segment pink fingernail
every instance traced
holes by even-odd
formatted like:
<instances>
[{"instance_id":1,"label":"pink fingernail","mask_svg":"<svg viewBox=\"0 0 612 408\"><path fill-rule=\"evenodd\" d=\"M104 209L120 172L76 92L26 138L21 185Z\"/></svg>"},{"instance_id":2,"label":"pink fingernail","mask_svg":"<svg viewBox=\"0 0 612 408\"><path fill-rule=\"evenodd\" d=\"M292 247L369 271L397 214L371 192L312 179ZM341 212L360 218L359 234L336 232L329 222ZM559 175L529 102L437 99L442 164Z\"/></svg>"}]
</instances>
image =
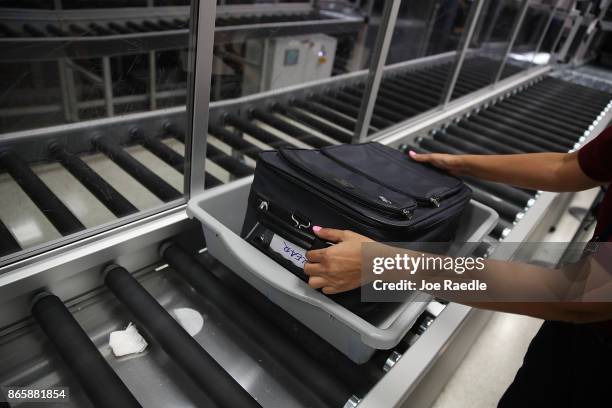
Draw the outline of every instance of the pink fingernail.
<instances>
[{"instance_id":1,"label":"pink fingernail","mask_svg":"<svg viewBox=\"0 0 612 408\"><path fill-rule=\"evenodd\" d=\"M317 226L313 226L312 228L314 232L319 232L322 228L323 227Z\"/></svg>"},{"instance_id":2,"label":"pink fingernail","mask_svg":"<svg viewBox=\"0 0 612 408\"><path fill-rule=\"evenodd\" d=\"M409 155L410 157L414 157L418 154L417 153L411 150L409 151Z\"/></svg>"}]
</instances>

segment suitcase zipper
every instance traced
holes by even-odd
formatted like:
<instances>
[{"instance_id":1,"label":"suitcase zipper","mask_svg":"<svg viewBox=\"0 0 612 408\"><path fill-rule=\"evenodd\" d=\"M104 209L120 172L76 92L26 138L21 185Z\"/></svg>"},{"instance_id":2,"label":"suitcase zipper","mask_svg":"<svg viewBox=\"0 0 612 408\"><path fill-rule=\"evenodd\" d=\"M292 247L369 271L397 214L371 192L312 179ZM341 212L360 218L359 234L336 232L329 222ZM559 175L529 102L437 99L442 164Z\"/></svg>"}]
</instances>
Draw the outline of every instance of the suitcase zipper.
<instances>
[{"instance_id":1,"label":"suitcase zipper","mask_svg":"<svg viewBox=\"0 0 612 408\"><path fill-rule=\"evenodd\" d=\"M300 170L306 173L314 176L323 183L341 194L349 195L365 206L393 215L405 218L409 220L412 219L413 213L410 207L399 207L390 205L386 205L374 200L369 196L354 186L352 186L352 190L345 190L340 188L319 175L311 169L306 168L294 159L282 154L283 150L281 149L280 153L289 163L295 166ZM384 203L391 204L391 201L381 195L378 198Z\"/></svg>"},{"instance_id":2,"label":"suitcase zipper","mask_svg":"<svg viewBox=\"0 0 612 408\"><path fill-rule=\"evenodd\" d=\"M409 197L415 200L419 204L439 208L443 199L444 198L458 191L462 186L451 188L443 194L431 196L417 196L385 184L365 173L359 169L352 166L333 156L325 149L320 149L321 153L332 160L349 169L364 176L365 177L398 193ZM404 165L401 161L396 158L377 148L375 149L386 156L389 159Z\"/></svg>"},{"instance_id":3,"label":"suitcase zipper","mask_svg":"<svg viewBox=\"0 0 612 408\"><path fill-rule=\"evenodd\" d=\"M341 212L346 212L346 208L338 204L335 200L331 200L324 194L315 189L310 185L299 179L273 166L269 165L264 161L260 160L257 165L263 164L264 166L288 179L293 182L304 187L311 189L312 192L318 196L324 201ZM381 221L374 219L367 215L362 213L355 209L351 209L354 213L359 214L366 223L377 228L380 228L373 223L381 224L385 227L388 227ZM407 220L411 220L413 216L413 212L407 209L404 209L393 214ZM394 228L406 228L398 226Z\"/></svg>"}]
</instances>

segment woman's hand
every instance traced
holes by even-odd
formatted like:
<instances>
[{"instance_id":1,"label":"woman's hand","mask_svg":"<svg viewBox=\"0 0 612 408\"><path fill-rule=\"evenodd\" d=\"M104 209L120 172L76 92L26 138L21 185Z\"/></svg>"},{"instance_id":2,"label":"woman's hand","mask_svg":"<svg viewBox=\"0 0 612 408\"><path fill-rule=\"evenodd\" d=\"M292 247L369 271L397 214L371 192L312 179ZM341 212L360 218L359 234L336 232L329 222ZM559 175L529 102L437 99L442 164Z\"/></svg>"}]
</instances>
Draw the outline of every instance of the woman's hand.
<instances>
[{"instance_id":1,"label":"woman's hand","mask_svg":"<svg viewBox=\"0 0 612 408\"><path fill-rule=\"evenodd\" d=\"M316 289L322 288L322 292L326 294L333 294L357 288L362 285L362 243L375 241L351 231L323 228L316 226L312 228L317 236L324 240L337 243L327 248L308 251L306 255L308 261L303 270L309 277L309 285Z\"/></svg>"},{"instance_id":2,"label":"woman's hand","mask_svg":"<svg viewBox=\"0 0 612 408\"><path fill-rule=\"evenodd\" d=\"M462 175L462 160L460 155L456 155L436 153L424 154L419 154L411 150L410 149L409 156L415 161L424 163L428 163L438 168L445 170L454 175Z\"/></svg>"}]
</instances>

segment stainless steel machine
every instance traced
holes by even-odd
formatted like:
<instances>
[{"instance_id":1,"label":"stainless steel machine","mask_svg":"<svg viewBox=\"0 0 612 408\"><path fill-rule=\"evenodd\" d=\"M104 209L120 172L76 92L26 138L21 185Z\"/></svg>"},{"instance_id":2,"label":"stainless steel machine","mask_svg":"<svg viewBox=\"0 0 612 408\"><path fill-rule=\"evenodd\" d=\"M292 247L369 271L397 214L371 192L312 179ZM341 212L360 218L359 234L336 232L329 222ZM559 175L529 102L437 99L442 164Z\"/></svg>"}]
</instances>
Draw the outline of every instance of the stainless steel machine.
<instances>
[{"instance_id":1,"label":"stainless steel machine","mask_svg":"<svg viewBox=\"0 0 612 408\"><path fill-rule=\"evenodd\" d=\"M565 63L580 27L598 17L604 5L583 8L582 2L474 1L462 10L441 1L419 11L397 0L359 6L350 2L243 4L196 2L192 4L115 4L109 8L77 8L68 1L64 10L40 0L40 10L7 9L0 14L0 68L13 78L23 69L33 78L3 88L6 95L22 94L13 105L0 97L0 259L0 385L36 388L69 387L67 406L171 406L360 407L429 406L491 314L457 304L433 300L395 348L378 350L366 363L357 364L210 255L198 222L186 216L186 200L205 189L221 189L252 174L259 151L286 145L309 147L374 140L402 150L484 154L574 150L605 127L612 117L612 85ZM495 210L501 217L492 232L478 246L479 253L498 258L510 255L495 253L495 242L539 241L554 226L572 195L533 191L466 178L476 201ZM277 71L252 61L248 43L279 44L277 60L290 67L295 60L291 41L318 38L315 63L325 47L327 71L320 76L299 76L276 86L270 81ZM115 358L108 345L109 333L123 328L134 321L149 345L145 353ZM194 309L203 319L202 330L192 337L173 317L180 308ZM419 44L402 55L403 32L419 32ZM548 64L512 59L511 54L533 55L543 52L550 56ZM269 76L267 82L246 80L250 71ZM441 21L448 10L455 10L455 20Z\"/></svg>"}]
</instances>

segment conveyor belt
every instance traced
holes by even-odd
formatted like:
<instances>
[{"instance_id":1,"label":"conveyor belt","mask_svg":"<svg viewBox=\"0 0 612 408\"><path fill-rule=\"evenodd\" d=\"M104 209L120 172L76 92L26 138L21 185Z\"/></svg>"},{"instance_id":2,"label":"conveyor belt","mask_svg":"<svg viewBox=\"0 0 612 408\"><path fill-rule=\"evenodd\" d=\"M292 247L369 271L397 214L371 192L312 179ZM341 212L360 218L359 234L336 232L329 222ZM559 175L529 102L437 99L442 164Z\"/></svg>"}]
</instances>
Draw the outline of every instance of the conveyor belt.
<instances>
[{"instance_id":1,"label":"conveyor belt","mask_svg":"<svg viewBox=\"0 0 612 408\"><path fill-rule=\"evenodd\" d=\"M63 10L50 10L24 23L23 14L10 12L0 16L0 60L21 61L33 59L53 59L66 56L78 58L124 55L132 55L136 51L185 49L188 45L190 6L176 7L163 7L115 9L104 8L98 9L94 20L89 10L71 10L65 15ZM243 14L219 13L215 25L215 44L233 43L237 34L244 33L250 38L270 36L271 31L276 36L316 33L341 34L353 34L363 27L363 18L324 11L288 10L281 5L274 9L247 15Z\"/></svg>"},{"instance_id":2,"label":"conveyor belt","mask_svg":"<svg viewBox=\"0 0 612 408\"><path fill-rule=\"evenodd\" d=\"M143 327L156 339L167 354L180 365L183 370L211 397L219 407L259 407L260 405L210 356L148 292L124 269L116 265L108 268L105 277L105 283L120 300L135 316Z\"/></svg>"},{"instance_id":3,"label":"conveyor belt","mask_svg":"<svg viewBox=\"0 0 612 408\"><path fill-rule=\"evenodd\" d=\"M109 22L97 23L78 22L72 23L67 26L55 23L37 24L26 23L0 22L0 36L5 37L19 38L28 37L79 37L108 36L143 33L160 31L183 30L189 28L189 18L158 18L156 19L140 19L132 21ZM328 20L332 17L319 13L311 12L309 13L281 13L266 15L218 16L215 23L215 27L243 26L259 24L274 24L296 22Z\"/></svg>"},{"instance_id":4,"label":"conveyor belt","mask_svg":"<svg viewBox=\"0 0 612 408\"><path fill-rule=\"evenodd\" d=\"M436 130L431 137L419 137L412 148L432 152L487 154L507 154L529 152L564 152L571 149L609 102L610 94L554 78L548 77ZM338 89L325 89L283 102L257 103L238 112L227 109L210 122L207 158L218 170L207 169L205 180L208 188L230 180L253 174L255 161L260 150L285 146L304 146L318 148L333 144L350 142L358 112L362 85L356 82ZM184 172L184 157L165 142L168 137L184 142L184 135L173 125L166 124L158 133L135 128L117 144L117 134L96 136L91 143L164 202L182 197L182 193L133 157L124 147L140 145L179 172ZM426 88L420 84L427 83L431 90L444 85L444 76L427 75L431 72L446 72L452 63L446 62L422 69L386 75L382 84L395 82L389 86L383 86L374 111L371 132L393 125L436 104L435 98L424 98ZM475 198L497 210L502 217L492 236L498 238L505 236L523 212L533 204L537 192L468 179L475 192ZM56 146L50 150L47 160L58 160L116 216L132 213L136 207L112 188L110 181L97 176L78 156L90 151L69 152ZM45 199L53 195L23 161L12 159L11 173L58 230L65 235L83 228L81 221L76 219L59 198ZM462 75L473 78L471 84L459 88L457 97L488 83L488 76L497 66L493 60L477 57L467 60ZM7 160L1 157L16 157L15 153L8 152L0 156L0 164ZM57 208L50 212L47 203L53 203ZM20 174L27 174L26 183Z\"/></svg>"},{"instance_id":5,"label":"conveyor belt","mask_svg":"<svg viewBox=\"0 0 612 408\"><path fill-rule=\"evenodd\" d=\"M207 271L184 251L174 244L168 243L162 246L162 254L172 268L179 272L198 292L202 296L219 307L228 320L239 326L246 336L273 356L284 368L288 372L292 372L295 367L299 367L301 380L297 387L305 387L316 396L318 406L322 407L335 406L343 406L352 394L345 383L343 378L338 378L331 372L325 371L323 367L309 356L302 345L285 336L276 334L276 329L272 323L258 314L253 312L250 306L236 294L224 287L220 281Z\"/></svg>"},{"instance_id":6,"label":"conveyor belt","mask_svg":"<svg viewBox=\"0 0 612 408\"><path fill-rule=\"evenodd\" d=\"M584 133L610 101L612 95L601 91L553 78L548 77L531 86L499 101L493 105L475 111L455 122L434 131L431 137L418 137L414 145L406 144L402 146L403 150L414 150L420 152L437 152L453 154L497 154L543 152L566 152L573 149ZM536 192L469 178L465 179L473 190L475 199L495 209L501 218L492 235L496 239L502 238L508 234L514 222L520 219L522 213L534 203Z\"/></svg>"},{"instance_id":7,"label":"conveyor belt","mask_svg":"<svg viewBox=\"0 0 612 408\"><path fill-rule=\"evenodd\" d=\"M59 384L70 387L70 406L83 406L85 394L95 407L126 406L154 406L156 401L164 406L210 406L229 407L268 406L339 407L363 397L384 374L381 364L388 352L382 352L366 363L358 366L265 297L206 254L196 257L175 243L162 245L160 251L171 266L160 271L152 266L134 275L115 265L108 267L102 277L110 291L103 290L71 300L70 308L57 297L46 292L34 298L32 313L37 324L46 333L43 338L31 324L18 328L19 336L0 343L0 352L7 352L6 344L17 340L34 347L13 350L10 366L0 368L0 379L19 378L25 368L29 374L19 384L34 386L39 376L59 378ZM108 333L132 320L149 343L146 352L116 359L108 352ZM194 307L204 316L205 325L199 333L190 336L169 313L177 307ZM55 359L53 349L57 350L65 365ZM172 395L157 396L157 388ZM228 345L232 351L227 353L222 349Z\"/></svg>"}]
</instances>

